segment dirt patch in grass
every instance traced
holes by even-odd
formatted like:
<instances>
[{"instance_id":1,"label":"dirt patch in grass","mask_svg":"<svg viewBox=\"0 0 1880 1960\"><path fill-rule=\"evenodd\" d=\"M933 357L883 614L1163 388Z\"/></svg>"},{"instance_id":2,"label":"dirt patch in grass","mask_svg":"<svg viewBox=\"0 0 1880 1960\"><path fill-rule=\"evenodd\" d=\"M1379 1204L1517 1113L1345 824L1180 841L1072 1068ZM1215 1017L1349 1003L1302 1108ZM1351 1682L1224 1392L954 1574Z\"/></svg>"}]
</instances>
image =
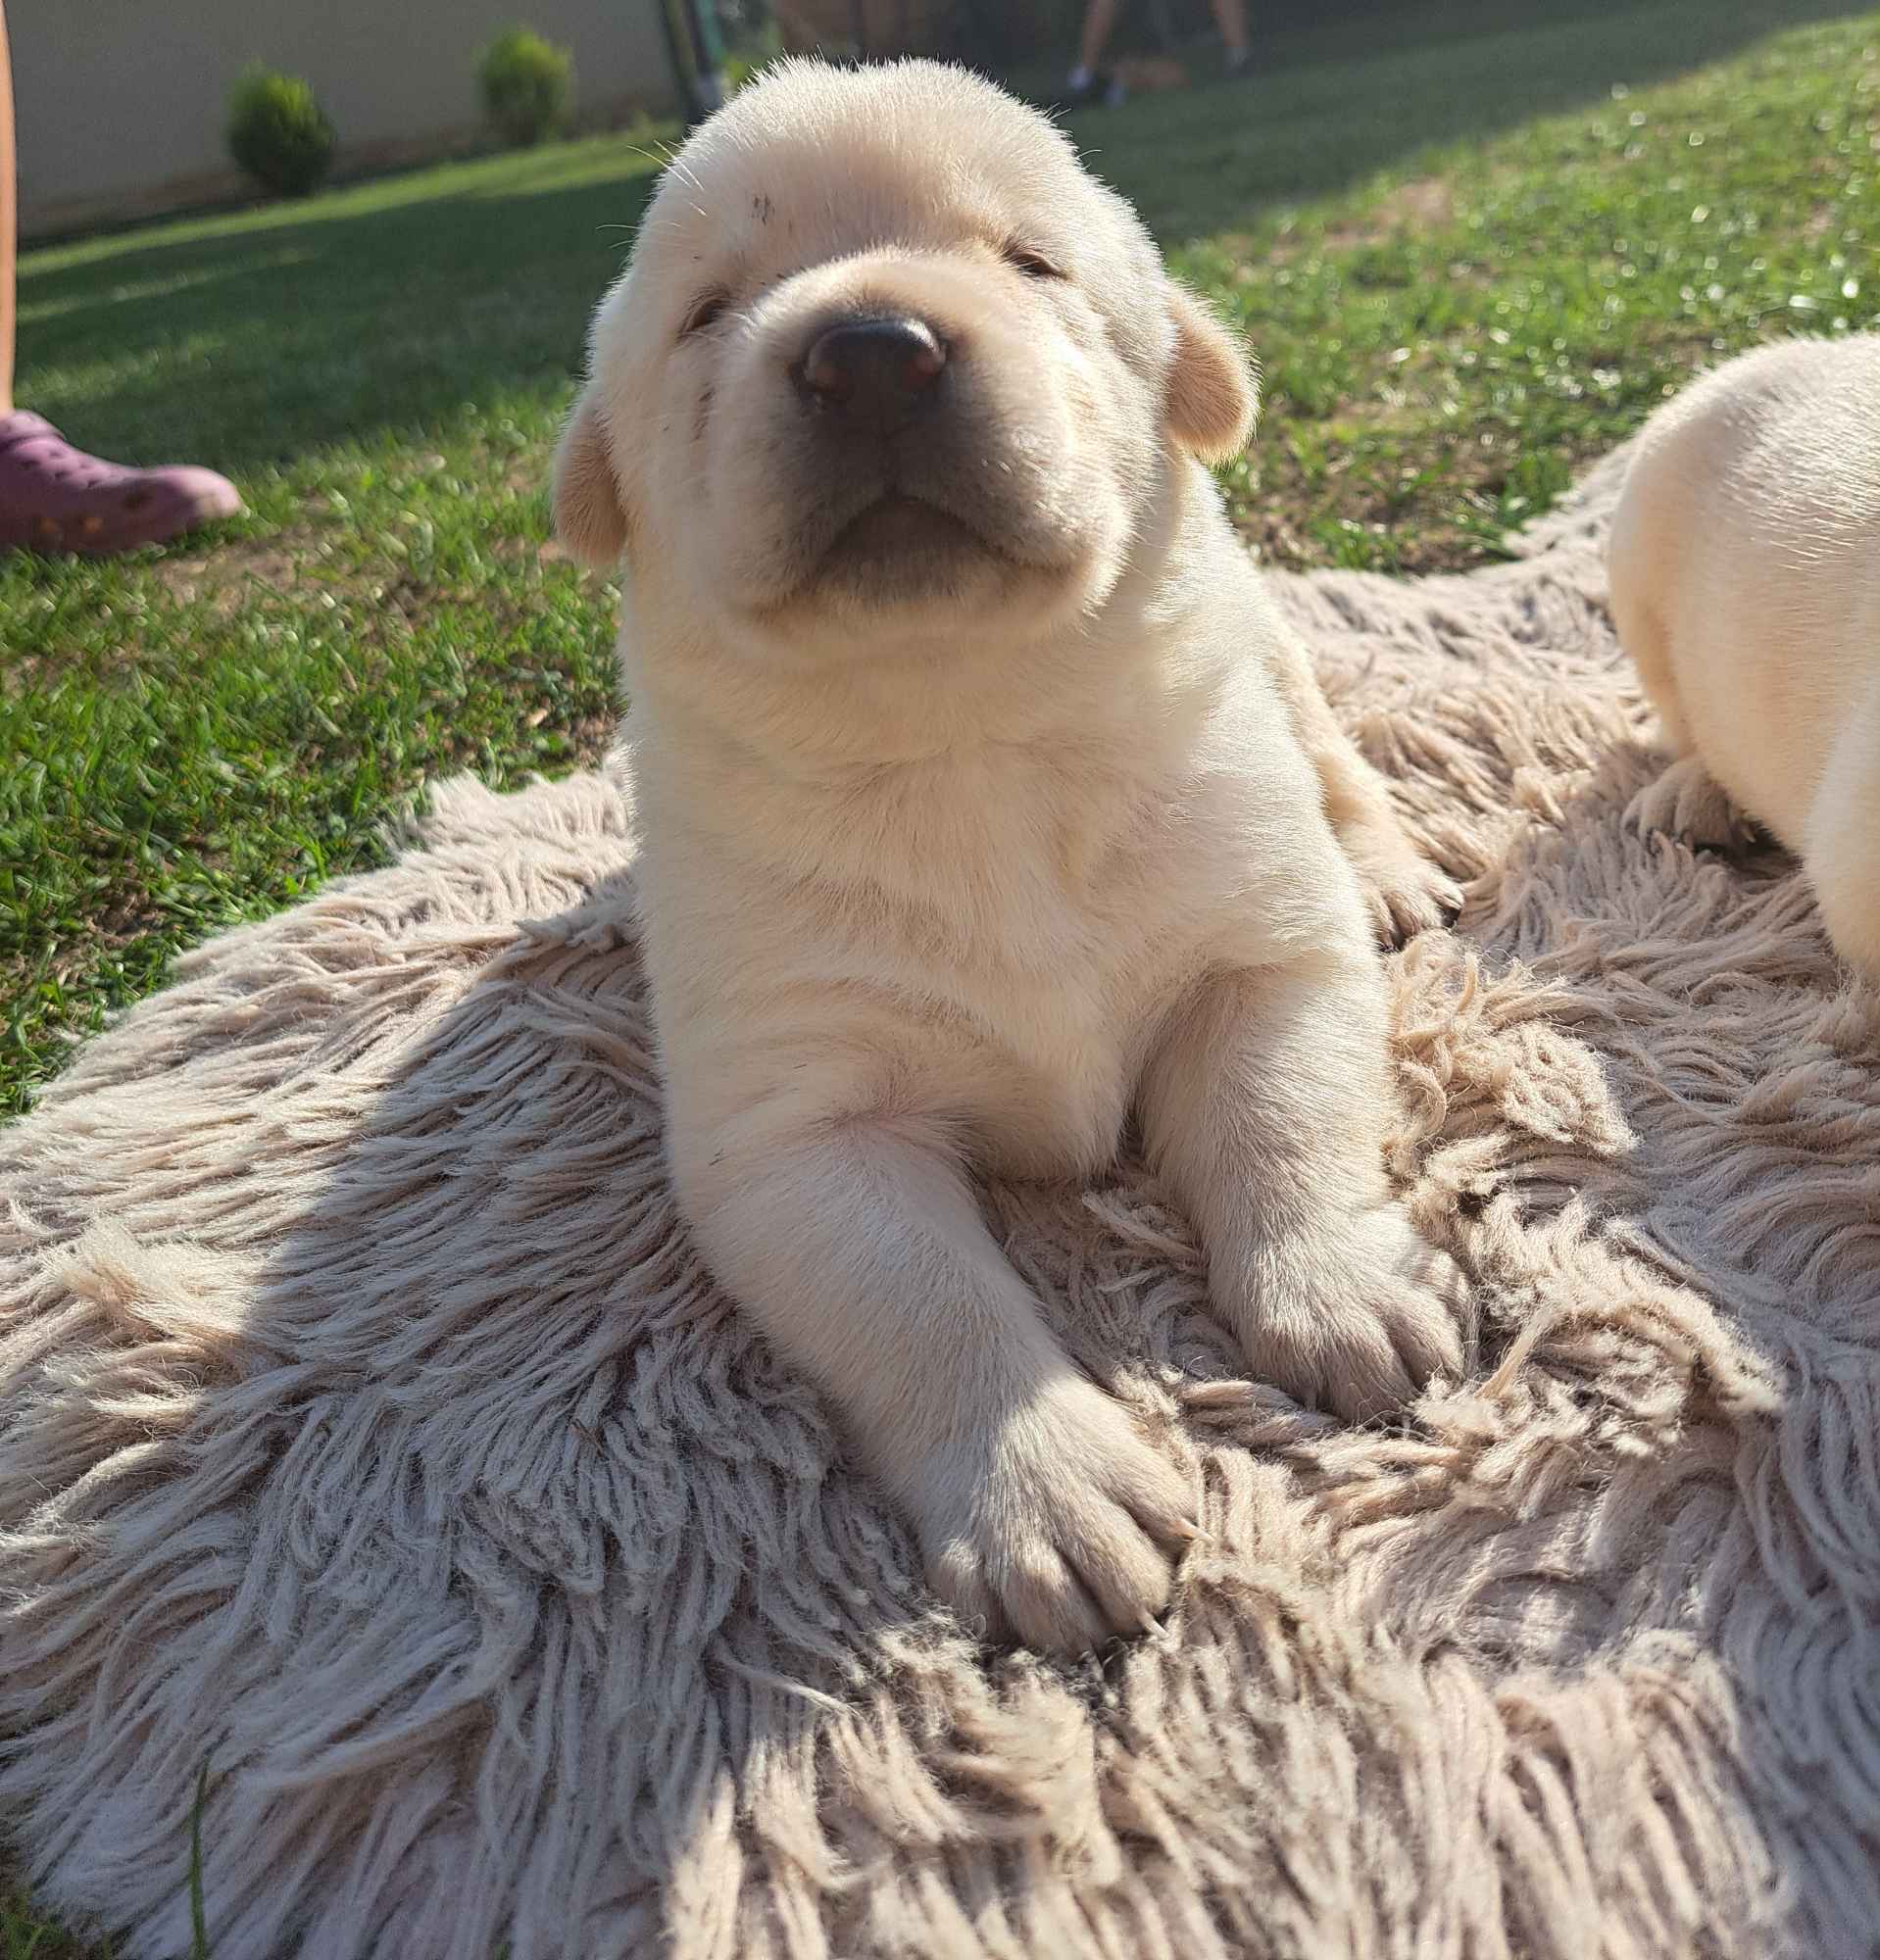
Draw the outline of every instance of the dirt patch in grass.
<instances>
[{"instance_id":1,"label":"dirt patch in grass","mask_svg":"<svg viewBox=\"0 0 1880 1960\"><path fill-rule=\"evenodd\" d=\"M232 617L252 597L257 587L280 594L291 590L302 568L318 550L319 534L312 525L300 524L260 537L230 540L201 552L163 559L151 568L154 581L165 594L179 604L207 602L217 617Z\"/></svg>"},{"instance_id":2,"label":"dirt patch in grass","mask_svg":"<svg viewBox=\"0 0 1880 1960\"><path fill-rule=\"evenodd\" d=\"M1254 484L1229 502L1235 525L1268 566L1292 570L1323 569L1329 558L1346 565L1406 575L1467 570L1500 553L1502 534L1511 526L1497 515L1515 452L1509 443L1458 442L1433 434L1392 459L1392 482L1373 476L1360 453L1334 459L1316 480L1283 450L1262 458ZM1563 448L1561 462L1574 470L1603 452L1602 440ZM1427 479L1406 495L1395 486L1418 476Z\"/></svg>"},{"instance_id":3,"label":"dirt patch in grass","mask_svg":"<svg viewBox=\"0 0 1880 1960\"><path fill-rule=\"evenodd\" d=\"M1443 177L1425 176L1398 185L1361 219L1333 225L1324 233L1322 249L1341 250L1379 245L1400 234L1423 235L1452 225L1456 214L1452 185Z\"/></svg>"}]
</instances>

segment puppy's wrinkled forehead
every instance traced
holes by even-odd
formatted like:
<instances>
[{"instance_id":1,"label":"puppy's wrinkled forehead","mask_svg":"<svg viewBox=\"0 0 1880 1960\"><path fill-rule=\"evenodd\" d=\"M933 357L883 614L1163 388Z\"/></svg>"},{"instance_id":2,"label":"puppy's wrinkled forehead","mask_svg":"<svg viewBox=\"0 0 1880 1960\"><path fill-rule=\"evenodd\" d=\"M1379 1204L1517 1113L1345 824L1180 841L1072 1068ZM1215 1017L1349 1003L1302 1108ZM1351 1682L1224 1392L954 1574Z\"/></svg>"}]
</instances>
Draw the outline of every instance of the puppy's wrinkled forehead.
<instances>
[{"instance_id":1,"label":"puppy's wrinkled forehead","mask_svg":"<svg viewBox=\"0 0 1880 1960\"><path fill-rule=\"evenodd\" d=\"M850 72L808 63L783 63L738 96L692 139L665 174L634 260L665 281L694 269L698 277L735 286L740 278L776 278L810 266L873 250L947 251L968 246L1038 252L1072 277L1087 272L1153 278L1155 250L1129 208L1083 170L1067 137L1046 119L965 71L911 62Z\"/></svg>"}]
</instances>

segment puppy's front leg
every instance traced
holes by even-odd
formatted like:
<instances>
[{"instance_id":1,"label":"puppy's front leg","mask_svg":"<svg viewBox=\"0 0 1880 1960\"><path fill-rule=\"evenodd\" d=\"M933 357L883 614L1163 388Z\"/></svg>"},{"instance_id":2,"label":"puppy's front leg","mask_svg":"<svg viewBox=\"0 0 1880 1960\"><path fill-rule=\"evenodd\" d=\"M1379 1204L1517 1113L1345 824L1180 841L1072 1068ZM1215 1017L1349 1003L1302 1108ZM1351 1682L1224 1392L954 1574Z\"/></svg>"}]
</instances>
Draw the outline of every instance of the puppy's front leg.
<instances>
[{"instance_id":1,"label":"puppy's front leg","mask_svg":"<svg viewBox=\"0 0 1880 1960\"><path fill-rule=\"evenodd\" d=\"M1388 1086L1381 981L1366 954L1346 951L1313 955L1285 965L1223 972L1207 980L1179 1007L1143 1083L1142 1115L1150 1157L1197 1225L1209 1253L1212 1300L1241 1340L1256 1374L1305 1400L1357 1420L1402 1404L1432 1373L1459 1373L1461 1346L1444 1295L1456 1285L1452 1262L1425 1244L1388 1191L1381 1158Z\"/></svg>"},{"instance_id":2,"label":"puppy's front leg","mask_svg":"<svg viewBox=\"0 0 1880 1960\"><path fill-rule=\"evenodd\" d=\"M965 1616L1040 1647L1078 1651L1141 1628L1167 1601L1171 1558L1195 1532L1186 1481L1143 1440L1125 1409L1079 1373L1045 1327L1029 1293L988 1231L940 1131L909 1118L776 1119L758 1109L677 1151L680 1194L710 1265L781 1351L826 1391L867 1464L915 1523L932 1585Z\"/></svg>"},{"instance_id":3,"label":"puppy's front leg","mask_svg":"<svg viewBox=\"0 0 1880 1960\"><path fill-rule=\"evenodd\" d=\"M1319 778L1326 815L1341 846L1357 870L1381 942L1399 944L1455 916L1464 904L1461 889L1418 849L1392 804L1384 780L1339 725L1321 690L1303 642L1282 626L1272 637L1271 669L1301 744Z\"/></svg>"}]
</instances>

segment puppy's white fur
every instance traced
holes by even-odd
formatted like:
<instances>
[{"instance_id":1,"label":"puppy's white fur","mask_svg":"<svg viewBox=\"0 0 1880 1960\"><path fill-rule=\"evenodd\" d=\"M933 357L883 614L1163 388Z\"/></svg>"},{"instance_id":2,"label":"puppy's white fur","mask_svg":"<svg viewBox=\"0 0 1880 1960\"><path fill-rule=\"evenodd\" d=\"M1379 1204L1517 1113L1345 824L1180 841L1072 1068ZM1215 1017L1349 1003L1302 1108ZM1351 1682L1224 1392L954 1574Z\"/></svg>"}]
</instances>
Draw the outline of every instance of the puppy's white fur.
<instances>
[{"instance_id":1,"label":"puppy's white fur","mask_svg":"<svg viewBox=\"0 0 1880 1960\"><path fill-rule=\"evenodd\" d=\"M1656 414L1641 436L1615 517L1608 558L1614 618L1677 760L1634 805L1635 821L1722 843L1743 810L1803 857L1835 949L1868 978L1880 983L1880 335L1833 341L1791 341L1731 361Z\"/></svg>"},{"instance_id":2,"label":"puppy's white fur","mask_svg":"<svg viewBox=\"0 0 1880 1960\"><path fill-rule=\"evenodd\" d=\"M1301 650L1274 617L1199 458L1232 452L1254 414L1246 366L1210 316L1169 281L1132 212L1083 172L1060 132L987 83L925 63L848 73L803 63L771 74L703 127L667 172L628 269L596 318L592 378L565 436L556 495L563 535L596 563L626 556L620 643L643 851L639 875L676 1190L709 1263L774 1342L833 1397L856 1446L911 1516L936 1586L964 1612L1039 1644L1076 1648L1138 1626L1164 1603L1192 1494L1120 1405L1072 1366L979 1214L967 1172L1084 1177L1111 1160L1133 1108L1150 1155L1207 1243L1212 1298L1262 1376L1355 1415L1382 1410L1459 1359L1445 1268L1387 1192L1380 1148L1391 1097L1374 920L1413 929L1454 894L1407 843L1378 781L1334 725ZM932 321L950 351L943 395L916 438L890 429L852 438L804 388L802 350L826 322L885 311Z\"/></svg>"}]
</instances>

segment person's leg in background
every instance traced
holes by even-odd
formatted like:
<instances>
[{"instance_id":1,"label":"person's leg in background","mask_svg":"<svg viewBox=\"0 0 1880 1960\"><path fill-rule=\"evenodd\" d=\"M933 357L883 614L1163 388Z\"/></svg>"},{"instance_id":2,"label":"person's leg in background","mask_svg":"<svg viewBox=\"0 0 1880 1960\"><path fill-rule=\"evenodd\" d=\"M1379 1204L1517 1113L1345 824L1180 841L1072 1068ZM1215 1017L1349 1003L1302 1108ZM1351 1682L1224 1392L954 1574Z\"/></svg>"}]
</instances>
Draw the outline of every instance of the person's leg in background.
<instances>
[{"instance_id":1,"label":"person's leg in background","mask_svg":"<svg viewBox=\"0 0 1880 1960\"><path fill-rule=\"evenodd\" d=\"M1121 0L1091 0L1085 15L1077 60L1067 78L1067 90L1074 103L1099 98L1114 103L1123 99L1120 85L1102 72L1103 55L1116 22Z\"/></svg>"},{"instance_id":2,"label":"person's leg in background","mask_svg":"<svg viewBox=\"0 0 1880 1960\"><path fill-rule=\"evenodd\" d=\"M137 470L105 462L72 447L43 417L16 408L13 398L16 340L17 231L17 163L11 73L4 5L0 0L0 545L103 555L172 538L241 508L234 486L208 469L182 467Z\"/></svg>"},{"instance_id":3,"label":"person's leg in background","mask_svg":"<svg viewBox=\"0 0 1880 1960\"><path fill-rule=\"evenodd\" d=\"M1104 53L1116 23L1121 0L1092 0L1085 15L1077 62L1067 76L1067 89L1073 103L1101 99L1113 106L1124 99L1123 85L1102 70ZM1245 0L1211 0L1211 6L1224 47L1226 74L1237 77L1251 73L1251 56Z\"/></svg>"},{"instance_id":4,"label":"person's leg in background","mask_svg":"<svg viewBox=\"0 0 1880 1960\"><path fill-rule=\"evenodd\" d=\"M1225 50L1227 72L1229 75L1238 76L1249 73L1251 59L1245 0L1212 0L1212 10Z\"/></svg>"}]
</instances>

